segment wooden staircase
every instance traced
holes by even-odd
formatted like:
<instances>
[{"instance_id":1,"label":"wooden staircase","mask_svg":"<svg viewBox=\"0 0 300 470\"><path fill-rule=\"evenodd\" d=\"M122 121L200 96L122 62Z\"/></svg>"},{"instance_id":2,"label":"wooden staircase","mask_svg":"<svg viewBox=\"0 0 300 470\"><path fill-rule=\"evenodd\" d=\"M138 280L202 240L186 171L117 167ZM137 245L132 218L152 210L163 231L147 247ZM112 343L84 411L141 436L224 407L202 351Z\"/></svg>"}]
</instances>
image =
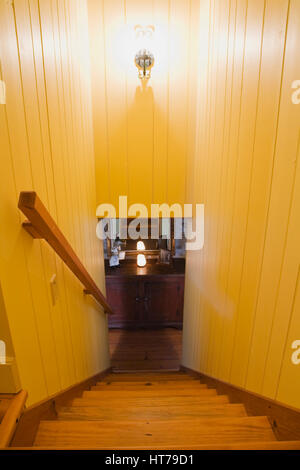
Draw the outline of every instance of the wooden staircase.
<instances>
[{"instance_id":1,"label":"wooden staircase","mask_svg":"<svg viewBox=\"0 0 300 470\"><path fill-rule=\"evenodd\" d=\"M300 449L300 442L286 442L278 441L266 416L248 416L244 405L230 403L226 395L218 395L215 389L208 388L205 384L183 372L131 372L129 373L111 373L89 390L83 392L82 397L73 399L68 405L57 409L57 420L40 421L34 444L36 447L65 449L70 448L107 449L284 449Z\"/></svg>"}]
</instances>

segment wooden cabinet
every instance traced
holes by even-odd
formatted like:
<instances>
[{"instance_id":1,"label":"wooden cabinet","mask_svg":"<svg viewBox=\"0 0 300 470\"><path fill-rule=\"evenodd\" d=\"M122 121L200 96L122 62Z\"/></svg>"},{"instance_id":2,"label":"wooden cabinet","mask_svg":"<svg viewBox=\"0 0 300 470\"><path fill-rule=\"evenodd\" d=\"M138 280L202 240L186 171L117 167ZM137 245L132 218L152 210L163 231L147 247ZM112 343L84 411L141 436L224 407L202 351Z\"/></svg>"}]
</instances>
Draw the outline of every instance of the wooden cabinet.
<instances>
[{"instance_id":1,"label":"wooden cabinet","mask_svg":"<svg viewBox=\"0 0 300 470\"><path fill-rule=\"evenodd\" d=\"M182 328L183 312L184 280L184 275L173 275L155 276L137 276L128 278L120 276L108 277L106 280L106 286L107 298L113 309L117 313L109 316L109 327L139 328L154 328L170 326Z\"/></svg>"},{"instance_id":2,"label":"wooden cabinet","mask_svg":"<svg viewBox=\"0 0 300 470\"><path fill-rule=\"evenodd\" d=\"M129 327L137 323L139 319L138 305L139 293L139 283L125 278L114 278L116 279L107 280L106 285L106 289L107 299L113 310L115 315L109 315L109 326L116 325L116 326Z\"/></svg>"},{"instance_id":3,"label":"wooden cabinet","mask_svg":"<svg viewBox=\"0 0 300 470\"><path fill-rule=\"evenodd\" d=\"M179 277L170 276L156 281L154 280L144 281L145 308L142 314L142 320L147 324L160 324L160 323L172 325L182 324L183 304L183 289L184 291L183 279Z\"/></svg>"}]
</instances>

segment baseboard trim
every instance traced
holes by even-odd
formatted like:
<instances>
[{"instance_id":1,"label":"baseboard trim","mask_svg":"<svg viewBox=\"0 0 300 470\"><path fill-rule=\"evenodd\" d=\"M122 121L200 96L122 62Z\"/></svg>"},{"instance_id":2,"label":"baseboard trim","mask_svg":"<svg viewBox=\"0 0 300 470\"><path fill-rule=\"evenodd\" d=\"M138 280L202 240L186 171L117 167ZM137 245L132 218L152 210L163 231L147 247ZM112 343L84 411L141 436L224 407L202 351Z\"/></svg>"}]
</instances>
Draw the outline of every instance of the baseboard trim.
<instances>
[{"instance_id":1,"label":"baseboard trim","mask_svg":"<svg viewBox=\"0 0 300 470\"><path fill-rule=\"evenodd\" d=\"M89 378L75 384L51 396L44 400L25 409L25 411L21 417L12 441L10 447L31 447L33 444L40 420L56 419L57 416L56 411L56 405L62 406L88 388L94 385L112 370L111 366L103 371Z\"/></svg>"},{"instance_id":2,"label":"baseboard trim","mask_svg":"<svg viewBox=\"0 0 300 470\"><path fill-rule=\"evenodd\" d=\"M278 440L285 441L300 440L300 410L295 409L277 401L267 398L239 387L215 378L206 374L199 372L182 365L180 369L193 376L198 378L204 382L210 387L215 388L219 394L226 394L232 403L243 403L249 415L258 416L268 416L274 432Z\"/></svg>"}]
</instances>

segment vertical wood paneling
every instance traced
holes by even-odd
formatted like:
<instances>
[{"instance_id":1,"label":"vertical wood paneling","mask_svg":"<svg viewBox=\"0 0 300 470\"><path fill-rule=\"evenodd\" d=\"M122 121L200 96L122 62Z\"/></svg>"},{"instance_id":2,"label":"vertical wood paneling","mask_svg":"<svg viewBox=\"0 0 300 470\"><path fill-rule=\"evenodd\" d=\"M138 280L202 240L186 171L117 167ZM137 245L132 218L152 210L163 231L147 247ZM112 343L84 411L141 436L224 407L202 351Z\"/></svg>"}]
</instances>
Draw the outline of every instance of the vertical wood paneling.
<instances>
[{"instance_id":1,"label":"vertical wood paneling","mask_svg":"<svg viewBox=\"0 0 300 470\"><path fill-rule=\"evenodd\" d=\"M190 17L188 42L189 46L188 51L188 67L189 71L188 76L188 96L187 125L187 142L186 161L185 182L185 201L188 203L193 203L195 190L194 189L194 169L195 147L197 145L196 130L196 122L198 109L196 104L197 100L197 81L201 71L199 58L200 54L199 42L191 39L198 36L199 30L200 1L196 0L191 0L190 7ZM197 60L195 64L195 57L197 57ZM187 179L190 184L186 184Z\"/></svg>"},{"instance_id":2,"label":"vertical wood paneling","mask_svg":"<svg viewBox=\"0 0 300 470\"><path fill-rule=\"evenodd\" d=\"M51 214L56 218L57 216L57 202L54 184L54 180L52 156L52 145L49 132L48 109L47 96L45 86L43 47L40 26L40 15L38 2L35 0L30 0L29 5L31 29L32 33L32 43L34 55L34 59L38 100L38 105L40 120L41 133L43 145L43 152L46 177L45 176L48 198L48 206ZM52 311L57 311L59 316L63 312L63 318L67 324L65 339L69 357L69 368L70 380L74 380L75 376L74 354L73 349L72 338L70 332L70 321L69 314L70 314L66 300L66 294L63 288L58 297L55 305L51 302ZM47 270L46 278L49 280L55 271L58 285L64 282L63 266L59 259L54 255L54 259L52 263L46 263L45 267Z\"/></svg>"},{"instance_id":3,"label":"vertical wood paneling","mask_svg":"<svg viewBox=\"0 0 300 470\"><path fill-rule=\"evenodd\" d=\"M201 300L201 307L205 312L205 323L206 333L202 340L203 346L201 353L202 359L208 367L209 343L211 328L211 324L213 320L213 309L211 291L213 289L211 272L212 268L211 264L213 251L212 227L215 222L214 208L213 205L214 196L213 192L215 188L213 181L215 175L212 169L215 163L215 156L213 152L213 147L215 139L216 122L217 118L215 111L217 108L218 68L218 49L220 41L220 20L221 16L220 11L221 4L216 1L212 3L211 15L212 21L212 26L210 30L210 52L211 56L209 66L209 85L208 98L209 112L206 117L208 126L207 129L207 161L205 165L205 175L206 177L204 191L204 196L207 206L207 214L210 210L210 217L206 219L205 230L205 238L207 242L203 251L203 290L204 294ZM219 164L216 168L220 170Z\"/></svg>"},{"instance_id":4,"label":"vertical wood paneling","mask_svg":"<svg viewBox=\"0 0 300 470\"><path fill-rule=\"evenodd\" d=\"M207 142L205 138L208 132L208 108L207 104L210 96L210 82L209 77L211 62L212 34L212 22L208 21L214 15L214 2L206 1L200 2L199 22L199 49L198 82L197 99L196 103L197 111L196 146L195 148L193 185L195 190L194 203L204 200L204 194L205 190L204 177L208 160L205 156L207 148ZM193 312L196 328L192 321L190 327L190 337L194 344L193 351L195 357L200 358L203 352L204 336L202 335L206 318L198 315L198 306L204 291L204 277L201 268L204 257L204 249L195 255L187 256L187 271L196 285L199 283L201 287L198 292L193 292ZM189 263L194 260L196 269L189 269ZM200 331L201 337L200 341L194 341L197 335L197 331ZM186 183L189 184L188 178Z\"/></svg>"},{"instance_id":5,"label":"vertical wood paneling","mask_svg":"<svg viewBox=\"0 0 300 470\"><path fill-rule=\"evenodd\" d=\"M107 119L108 137L109 165L110 177L109 175L111 201L105 201L101 193L101 200L96 203L111 202L117 207L118 195L130 195L128 180L127 114L126 77L123 68L124 61L122 45L122 34L126 33L125 22L125 6L123 0L117 0L113 2L104 1L104 13L105 55L106 61L105 66L107 105ZM101 180L96 181L99 188L97 195L101 190ZM93 95L93 107L97 106ZM93 132L98 132L96 127ZM100 155L101 160L105 155Z\"/></svg>"},{"instance_id":6,"label":"vertical wood paneling","mask_svg":"<svg viewBox=\"0 0 300 470\"><path fill-rule=\"evenodd\" d=\"M111 200L110 183L109 153L107 107L107 84L105 62L106 62L105 49L104 20L104 0L89 0L89 16L90 48L91 62L93 65L93 72L91 76L92 91L94 104L93 113L93 125L97 132L93 133L95 157L95 171L96 181L101 181L101 185L97 184L97 200Z\"/></svg>"},{"instance_id":7,"label":"vertical wood paneling","mask_svg":"<svg viewBox=\"0 0 300 470\"><path fill-rule=\"evenodd\" d=\"M238 314L238 307L241 283L241 275L243 271L243 258L245 238L247 230L247 213L253 161L253 144L255 136L260 74L262 40L264 21L264 2L258 0L248 1L244 57L243 84L241 100L241 105L238 142L238 153L237 172L233 212L232 245L229 270L228 290L227 294L233 304L233 320L230 327L230 344L227 344L228 350L228 379L239 381L241 368L235 369L236 348L235 339L238 339L237 332L240 327L241 318Z\"/></svg>"},{"instance_id":8,"label":"vertical wood paneling","mask_svg":"<svg viewBox=\"0 0 300 470\"><path fill-rule=\"evenodd\" d=\"M151 85L153 90L154 121L153 126L153 172L152 176L153 184L153 193L152 197L153 203L160 203L167 200L167 170L168 148L168 120L167 118L169 110L169 55L170 41L169 26L170 4L170 0L153 0L153 20L157 36L165 38L165 40L159 42L157 58L152 72Z\"/></svg>"},{"instance_id":9,"label":"vertical wood paneling","mask_svg":"<svg viewBox=\"0 0 300 470\"><path fill-rule=\"evenodd\" d=\"M95 235L96 221L94 216L96 207L94 158L89 65L85 58L88 48L87 11L85 2L77 1L38 0L7 2L0 0L0 45L1 79L5 80L7 91L7 104L0 106L1 174L5 181L1 188L1 245L0 264L3 296L22 386L29 391L29 404L39 401L108 367L107 323L102 311L82 294L82 286L43 241L32 240L21 227L21 217L16 205L20 190L36 190L65 234L97 281L104 284L103 256ZM55 303L51 295L50 279L56 274Z\"/></svg>"},{"instance_id":10,"label":"vertical wood paneling","mask_svg":"<svg viewBox=\"0 0 300 470\"><path fill-rule=\"evenodd\" d=\"M242 386L245 385L247 370L249 350L252 338L251 333L253 325L257 290L264 247L264 239L270 192L270 187L273 171L274 152L278 127L278 115L281 86L282 66L284 48L288 1L278 1L275 10L273 2L266 2L262 43L257 110L255 125L255 135L253 145L251 180L247 210L247 228L243 256L243 269L237 309L243 313L237 325L235 341L234 357L232 367L232 380ZM239 367L240 362L245 364L244 368Z\"/></svg>"},{"instance_id":11,"label":"vertical wood paneling","mask_svg":"<svg viewBox=\"0 0 300 470\"><path fill-rule=\"evenodd\" d=\"M238 159L238 143L241 115L241 102L243 86L244 72L244 57L246 34L247 10L247 1L237 1L236 6L236 12L234 33L232 32L234 44L232 74L232 83L230 99L230 114L228 118L230 123L229 131L228 154L228 182L223 196L225 205L223 215L225 222L225 236L221 262L221 269L223 272L222 281L220 287L223 298L220 308L221 314L223 318L222 333L220 348L220 353L219 374L225 381L228 377L230 365L230 345L232 344L234 331L233 327L234 309L234 305L228 291L230 261L231 257L234 219L234 200L237 177Z\"/></svg>"},{"instance_id":12,"label":"vertical wood paneling","mask_svg":"<svg viewBox=\"0 0 300 470\"><path fill-rule=\"evenodd\" d=\"M11 88L7 90L6 99L7 105L0 108L1 123L0 127L1 147L1 174L6 184L1 184L1 219L3 226L1 232L1 279L6 310L10 312L9 324L16 354L21 380L26 383L30 382L32 363L36 366L37 379L32 385L31 391L34 398L47 394L47 387L40 347L36 319L36 313L33 306L32 294L25 252L24 240L20 240L20 227L21 217L15 209L17 203L18 191L14 168L14 148L11 141L8 122L10 115L17 128L18 124L17 115L11 116L16 104L17 95L14 91L20 89L16 80L19 70L18 63L16 67L17 74L12 74L13 65L10 61L14 50L16 50L16 44L13 15L13 10L7 10L6 2L0 2L0 8L1 36L5 35L6 44L10 44L10 49L3 48L4 41L1 37L1 79L7 81L12 76ZM20 163L21 167L25 166L24 160L25 152L20 152ZM21 347L24 340L24 332L28 329L26 340L28 344L26 348ZM28 174L24 172L24 184L30 189L30 181L26 180ZM28 312L26 316L19 313L24 310ZM15 285L18 285L18 295L16 295ZM18 139L13 145L19 145Z\"/></svg>"},{"instance_id":13,"label":"vertical wood paneling","mask_svg":"<svg viewBox=\"0 0 300 470\"><path fill-rule=\"evenodd\" d=\"M248 278L244 279L244 285L248 285L249 296L251 289L257 289L257 282L260 282L260 293L257 299L257 303L251 309L254 328L252 337L245 341L245 346L249 355L249 345L252 339L251 352L247 377L247 386L251 388L260 389L262 384L264 368L264 360L254 365L253 360L257 361L257 357L265 357L268 344L268 336L265 332L270 330L271 325L269 320L274 309L274 302L277 292L279 267L282 259L282 245L288 222L288 203L293 185L293 171L288 173L288 180L285 185L286 190L282 192L275 178L280 178L280 186L284 180L284 169L288 166L292 171L295 165L288 164L285 151L280 150L280 132L279 111L281 111L281 122L288 122L281 106L289 105L289 97L285 96L284 100L279 107L278 105L282 88L282 67L279 61L284 61L284 48L288 8L288 2L282 2L274 12L266 11L266 19L263 63L265 63L265 69L262 75L262 85L260 111L258 118L257 135L255 152L259 152L270 158L260 159L256 158L256 167L254 171L252 194L252 205L249 209L249 233L255 233L255 237L248 241L249 256L252 261L252 271L248 270ZM274 217L278 216L278 209L282 203L282 209L281 231L273 225ZM268 240L262 236L262 230L267 229L269 236ZM278 250L273 251L275 239L279 241ZM272 196L277 198L276 209L276 215ZM266 123L265 116L267 111L271 117ZM291 140L297 146L297 137ZM265 224L268 216L268 226ZM277 165L281 165L280 170ZM277 280L272 276L276 276Z\"/></svg>"},{"instance_id":14,"label":"vertical wood paneling","mask_svg":"<svg viewBox=\"0 0 300 470\"><path fill-rule=\"evenodd\" d=\"M34 403L105 368L108 363L107 322L92 300L83 296L81 285L43 242L34 241L21 229L17 201L19 190L36 190L98 283L104 288L102 249L95 237L95 206L103 201L117 203L118 195L127 194L130 202L205 202L205 247L200 253L188 253L185 301L183 364L299 408L300 381L297 366L291 362L291 345L299 333L299 189L300 107L291 102L291 83L299 77L299 61L295 60L300 37L300 8L298 0L201 0L89 1L89 20L85 2L78 0L16 0L10 3L0 0L0 74L7 87L7 105L0 105L1 174L6 184L1 186L0 268L3 297L22 384L30 393L29 403ZM153 47L157 60L146 88L141 87L133 61L135 46L130 34L136 24L154 24L159 42ZM53 305L49 282L53 274L57 275L56 300ZM91 52L92 88L90 82L89 43Z\"/></svg>"},{"instance_id":15,"label":"vertical wood paneling","mask_svg":"<svg viewBox=\"0 0 300 470\"><path fill-rule=\"evenodd\" d=\"M299 163L300 141L300 131L299 127L300 113L299 107L291 102L291 84L295 77L300 75L299 62L295 60L295 51L299 43L300 25L300 4L293 0L290 5L284 67L276 152L267 237L260 292L266 291L266 302L272 302L265 315L266 329L269 329L268 348L265 355L263 381L261 391L268 396L275 396L278 390L278 399L285 400L286 390L289 395L289 402L295 406L299 406L297 402L300 393L292 393L286 381L291 382L297 391L298 382L295 383L296 366L291 363L291 342L299 338L299 327L296 322L299 317L299 308L295 302L297 285L299 281L299 234L300 174ZM265 270L269 264L268 273L271 283L265 287L266 279ZM276 292L272 294L271 285L276 286ZM281 364L280 370L276 365Z\"/></svg>"},{"instance_id":16,"label":"vertical wood paneling","mask_svg":"<svg viewBox=\"0 0 300 470\"><path fill-rule=\"evenodd\" d=\"M205 102L205 109L198 114L197 127L197 144L194 158L194 199L205 204L205 246L197 264L193 253L188 254L187 265L183 357L183 364L250 390L299 408L300 368L291 362L291 343L299 337L299 219L299 165L300 107L293 104L291 84L299 75L299 61L295 60L299 41L299 2L281 0L210 2L210 13L206 12L206 21L209 25L209 59L206 65L206 86L198 78L198 105ZM224 39L222 31L228 21L228 40ZM187 185L193 170L189 169Z\"/></svg>"},{"instance_id":17,"label":"vertical wood paneling","mask_svg":"<svg viewBox=\"0 0 300 470\"><path fill-rule=\"evenodd\" d=\"M195 78L198 83L195 95L193 97L196 102L194 119L195 133L194 152L188 155L188 165L186 179L191 188L187 190L187 202L195 202L201 198L203 179L201 178L204 161L201 157L203 154L202 149L203 141L200 137L200 132L202 137L205 132L206 124L205 114L207 109L203 101L198 99L201 94L207 96L207 84L208 86L207 74L209 55L209 31L210 25L208 21L211 5L209 1L200 2L198 15L194 18L196 31L192 34L199 34L200 38L199 42L194 45L194 54L196 53L198 60L197 68L194 69ZM189 315L184 317L183 337L185 342L191 342L194 348L185 348L183 351L183 362L187 362L198 356L202 344L196 340L197 335L197 331L202 332L202 325L203 317L198 315L198 309L200 296L200 292L193 288L194 283L201 283L200 279L202 279L199 267L202 257L203 251L199 252L193 252L192 256L187 255L186 265L185 298L189 300ZM190 54L190 63L192 63L194 58L193 52ZM189 90L193 90L192 86Z\"/></svg>"},{"instance_id":18,"label":"vertical wood paneling","mask_svg":"<svg viewBox=\"0 0 300 470\"><path fill-rule=\"evenodd\" d=\"M169 69L169 79L168 134L167 175L167 201L169 204L185 202L185 180L187 155L188 109L188 71L189 33L191 14L191 1L170 0L170 24L169 29L170 39L169 54L170 58Z\"/></svg>"},{"instance_id":19,"label":"vertical wood paneling","mask_svg":"<svg viewBox=\"0 0 300 470\"><path fill-rule=\"evenodd\" d=\"M148 206L152 203L153 179L153 159L154 141L153 128L154 108L153 110L154 91L151 85L151 81L142 83L138 77L136 68L134 62L134 50L131 49L128 58L127 76L126 85L127 107L127 143L128 165L129 203L144 202ZM153 24L153 0L145 0L141 2L138 0L126 0L125 5L126 10L125 14L126 28L131 34L134 30L134 26L139 24L145 26Z\"/></svg>"},{"instance_id":20,"label":"vertical wood paneling","mask_svg":"<svg viewBox=\"0 0 300 470\"><path fill-rule=\"evenodd\" d=\"M54 35L54 30L57 20L55 16L56 10L54 1L47 0L44 2L40 2L39 7L41 36L44 58L44 63L45 83L47 98L49 126L51 141L53 171L57 205L57 217L58 223L62 230L73 244L75 243L73 227L73 221L71 215L72 207L71 196L67 182L67 169L68 162L66 125L65 116L65 106L62 83L59 43L59 38ZM66 288L68 307L70 312L77 312L78 310L74 288L70 282L70 274L62 265L62 271L63 281ZM83 351L78 348L81 342L77 332L76 342L77 346L74 350L74 354L76 358L78 377L84 373L81 366ZM74 244L79 255L82 256L82 248L78 244ZM76 322L77 314L75 313L72 323L72 327ZM79 325L72 330L74 335L79 329ZM66 203L60 204L61 199Z\"/></svg>"},{"instance_id":21,"label":"vertical wood paneling","mask_svg":"<svg viewBox=\"0 0 300 470\"><path fill-rule=\"evenodd\" d=\"M220 363L223 358L222 353L222 345L224 337L224 329L228 320L228 315L225 309L227 302L224 292L226 285L226 278L229 250L229 233L231 227L229 223L230 189L234 181L234 177L235 173L234 168L235 158L231 158L230 147L232 143L232 133L237 130L237 121L238 113L233 114L233 103L240 98L240 94L241 86L238 86L234 79L239 76L235 72L241 71L241 67L236 69L235 64L235 51L238 43L242 44L237 47L243 47L243 40L236 41L236 37L238 30L237 20L241 23L239 27L243 27L245 22L243 15L238 19L239 6L235 0L231 0L229 6L229 24L226 74L225 99L224 129L223 152L223 173L221 183L219 217L220 228L218 248L218 252L219 262L217 268L217 276L216 283L218 295L218 307L217 312L222 311L221 315L217 314L219 317L219 326L218 337L214 342L214 374L219 372L220 367Z\"/></svg>"},{"instance_id":22,"label":"vertical wood paneling","mask_svg":"<svg viewBox=\"0 0 300 470\"><path fill-rule=\"evenodd\" d=\"M94 134L96 165L97 203L110 202L116 205L119 195L127 195L130 203L142 202L150 208L151 203L175 202L184 203L186 196L186 174L191 140L189 129L194 128L194 120L190 106L191 88L197 67L196 55L190 60L196 43L191 31L198 19L199 9L199 1L185 0L126 0L118 2L89 0L90 41L91 47L93 96ZM134 29L136 25L154 25L153 49L155 60L151 78L147 83L139 81L137 69L134 64L134 56L140 46L134 38ZM105 47L105 58L98 59L99 52ZM107 182L103 176L108 175Z\"/></svg>"},{"instance_id":23,"label":"vertical wood paneling","mask_svg":"<svg viewBox=\"0 0 300 470\"><path fill-rule=\"evenodd\" d=\"M221 234L222 212L221 203L224 201L222 195L224 190L226 162L224 149L226 128L224 125L226 109L226 98L228 73L229 35L230 17L231 9L230 1L225 1L220 4L219 18L218 47L218 60L216 73L217 77L223 77L223 80L218 80L217 84L215 121L214 138L216 143L213 158L215 162L216 169L213 173L213 178L211 186L213 189L211 197L211 211L213 215L212 227L208 238L211 244L212 251L209 255L210 294L209 295L213 301L210 308L212 318L211 325L208 348L208 364L210 372L214 373L217 367L218 353L220 345L221 335L221 322L222 318L219 314L219 308L222 298L219 292L219 287L217 283L216 273L222 254L220 247L221 243Z\"/></svg>"},{"instance_id":24,"label":"vertical wood paneling","mask_svg":"<svg viewBox=\"0 0 300 470\"><path fill-rule=\"evenodd\" d=\"M15 15L16 31L18 43L19 57L21 67L20 74L23 93L24 107L30 165L32 172L33 185L41 196L42 200L48 201L47 186L45 183L45 177L42 139L40 130L39 109L36 85L32 93L32 84L35 84L35 77L34 60L32 44L30 40L31 36L30 21L28 5L27 1L20 1L15 3ZM49 250L41 244L39 247L28 238L28 241L26 249L32 256L29 260L32 272L40 278L41 283L39 289L43 303L38 308L39 315L37 316L40 327L39 333L44 364L48 371L48 389L49 393L54 393L57 381L61 384L61 376L59 368L57 345L62 343L56 341L55 334L55 322L53 318L54 314L50 307L51 303L50 291L47 288L47 277L48 273L44 268L50 262L52 262L53 256ZM34 254L37 247L40 252L41 256L35 258ZM60 352L63 360L67 360L64 349ZM61 331L60 327L57 331ZM36 299L35 293L33 294Z\"/></svg>"}]
</instances>

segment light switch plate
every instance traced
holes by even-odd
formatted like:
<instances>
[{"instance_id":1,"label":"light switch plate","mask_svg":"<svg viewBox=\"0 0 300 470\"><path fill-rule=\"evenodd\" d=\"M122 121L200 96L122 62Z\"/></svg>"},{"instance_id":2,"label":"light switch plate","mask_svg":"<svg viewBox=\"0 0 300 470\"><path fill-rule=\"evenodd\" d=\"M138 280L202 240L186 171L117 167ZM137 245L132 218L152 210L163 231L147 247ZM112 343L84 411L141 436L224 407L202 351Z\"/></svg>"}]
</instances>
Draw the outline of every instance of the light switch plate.
<instances>
[{"instance_id":1,"label":"light switch plate","mask_svg":"<svg viewBox=\"0 0 300 470\"><path fill-rule=\"evenodd\" d=\"M50 287L51 293L52 303L53 307L56 303L57 298L56 281L56 274L53 274L50 280Z\"/></svg>"},{"instance_id":2,"label":"light switch plate","mask_svg":"<svg viewBox=\"0 0 300 470\"><path fill-rule=\"evenodd\" d=\"M5 82L1 80L0 81L0 104L6 104L6 89Z\"/></svg>"}]
</instances>

